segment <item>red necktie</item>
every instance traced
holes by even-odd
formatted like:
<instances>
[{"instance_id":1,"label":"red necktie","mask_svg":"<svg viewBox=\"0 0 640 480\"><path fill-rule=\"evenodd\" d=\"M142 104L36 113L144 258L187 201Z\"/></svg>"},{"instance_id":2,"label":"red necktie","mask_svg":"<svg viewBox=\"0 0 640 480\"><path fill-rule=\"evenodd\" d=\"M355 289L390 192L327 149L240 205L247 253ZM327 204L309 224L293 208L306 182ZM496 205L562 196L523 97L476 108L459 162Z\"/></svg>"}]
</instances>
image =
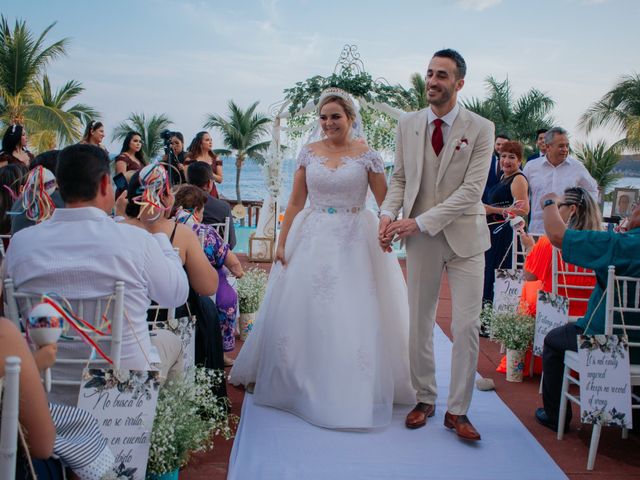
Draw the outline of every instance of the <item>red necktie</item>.
<instances>
[{"instance_id":1,"label":"red necktie","mask_svg":"<svg viewBox=\"0 0 640 480\"><path fill-rule=\"evenodd\" d=\"M438 118L433 121L435 127L434 128L432 135L431 143L436 155L439 155L443 147L444 141L443 143L443 139L442 124L445 122L441 119Z\"/></svg>"}]
</instances>

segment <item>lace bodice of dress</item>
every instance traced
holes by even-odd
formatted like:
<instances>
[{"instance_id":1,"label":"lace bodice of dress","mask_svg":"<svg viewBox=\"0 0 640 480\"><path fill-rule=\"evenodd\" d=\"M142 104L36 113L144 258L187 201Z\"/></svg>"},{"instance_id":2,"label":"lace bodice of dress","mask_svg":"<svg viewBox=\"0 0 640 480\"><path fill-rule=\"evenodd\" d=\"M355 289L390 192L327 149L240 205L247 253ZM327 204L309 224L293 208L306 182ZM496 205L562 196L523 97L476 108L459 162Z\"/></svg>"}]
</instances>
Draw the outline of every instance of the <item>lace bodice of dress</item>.
<instances>
[{"instance_id":1,"label":"lace bodice of dress","mask_svg":"<svg viewBox=\"0 0 640 480\"><path fill-rule=\"evenodd\" d=\"M355 157L342 157L342 163L339 167L332 169L326 166L326 158L315 154L307 145L301 151L298 160L298 167L306 167L306 181L309 200L311 208L334 207L362 207L365 203L368 186L368 172L384 173L384 165L381 157L377 151L369 150Z\"/></svg>"}]
</instances>

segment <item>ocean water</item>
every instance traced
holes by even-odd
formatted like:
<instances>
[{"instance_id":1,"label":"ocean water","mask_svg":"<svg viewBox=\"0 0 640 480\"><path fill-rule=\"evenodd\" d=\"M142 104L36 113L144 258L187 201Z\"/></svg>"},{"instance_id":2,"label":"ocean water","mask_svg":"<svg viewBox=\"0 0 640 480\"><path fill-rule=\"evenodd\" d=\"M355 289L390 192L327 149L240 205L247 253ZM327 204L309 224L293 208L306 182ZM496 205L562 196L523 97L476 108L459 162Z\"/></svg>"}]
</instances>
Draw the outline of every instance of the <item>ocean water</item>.
<instances>
[{"instance_id":1,"label":"ocean water","mask_svg":"<svg viewBox=\"0 0 640 480\"><path fill-rule=\"evenodd\" d=\"M263 200L265 191L262 167L251 161L246 161L242 169L241 176L241 183L240 187L243 200ZM223 158L223 174L224 180L222 184L218 185L218 189L225 198L232 199L236 199L235 184L236 173L235 158ZM281 190L280 204L285 207L291 192L296 165L295 159L288 159L283 161L282 171L283 179ZM628 187L640 189L640 177L624 177L617 181L614 187L624 188ZM605 205L605 214L609 213L610 207Z\"/></svg>"}]
</instances>

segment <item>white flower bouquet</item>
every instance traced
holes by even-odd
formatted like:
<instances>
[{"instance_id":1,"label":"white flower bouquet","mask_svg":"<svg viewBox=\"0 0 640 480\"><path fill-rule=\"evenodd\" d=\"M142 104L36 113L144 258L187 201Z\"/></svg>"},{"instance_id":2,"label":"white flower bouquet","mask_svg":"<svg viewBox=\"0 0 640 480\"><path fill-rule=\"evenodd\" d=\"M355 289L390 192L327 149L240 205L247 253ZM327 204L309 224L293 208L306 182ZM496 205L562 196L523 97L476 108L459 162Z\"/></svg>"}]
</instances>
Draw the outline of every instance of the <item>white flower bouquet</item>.
<instances>
[{"instance_id":1,"label":"white flower bouquet","mask_svg":"<svg viewBox=\"0 0 640 480\"><path fill-rule=\"evenodd\" d=\"M238 280L237 286L237 290L239 301L239 309L241 313L252 313L257 312L264 296L268 279L268 275L262 270L258 268L253 268L245 272L244 276Z\"/></svg>"},{"instance_id":2,"label":"white flower bouquet","mask_svg":"<svg viewBox=\"0 0 640 480\"><path fill-rule=\"evenodd\" d=\"M237 420L236 416L228 414L228 398L217 398L213 392L215 387L224 381L224 372L198 367L194 371L194 376L168 382L160 389L152 433L147 468L147 473L158 475L174 471L186 465L192 453L213 449L214 436L221 436L226 439L232 438L235 424Z\"/></svg>"},{"instance_id":3,"label":"white flower bouquet","mask_svg":"<svg viewBox=\"0 0 640 480\"><path fill-rule=\"evenodd\" d=\"M501 343L508 349L520 351L526 350L531 344L533 340L535 327L535 318L518 311L510 312L494 312L491 316L491 334L492 338Z\"/></svg>"}]
</instances>

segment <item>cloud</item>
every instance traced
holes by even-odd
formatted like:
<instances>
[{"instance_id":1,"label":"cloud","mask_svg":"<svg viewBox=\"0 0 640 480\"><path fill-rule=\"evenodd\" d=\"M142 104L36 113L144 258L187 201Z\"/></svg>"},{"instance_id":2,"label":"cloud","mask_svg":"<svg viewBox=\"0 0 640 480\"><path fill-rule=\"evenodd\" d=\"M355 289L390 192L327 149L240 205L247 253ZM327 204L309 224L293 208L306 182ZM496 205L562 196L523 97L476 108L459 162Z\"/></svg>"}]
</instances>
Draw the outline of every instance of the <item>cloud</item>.
<instances>
[{"instance_id":1,"label":"cloud","mask_svg":"<svg viewBox=\"0 0 640 480\"><path fill-rule=\"evenodd\" d=\"M496 6L502 2L502 0L457 0L456 3L458 6L466 10L481 11Z\"/></svg>"}]
</instances>

